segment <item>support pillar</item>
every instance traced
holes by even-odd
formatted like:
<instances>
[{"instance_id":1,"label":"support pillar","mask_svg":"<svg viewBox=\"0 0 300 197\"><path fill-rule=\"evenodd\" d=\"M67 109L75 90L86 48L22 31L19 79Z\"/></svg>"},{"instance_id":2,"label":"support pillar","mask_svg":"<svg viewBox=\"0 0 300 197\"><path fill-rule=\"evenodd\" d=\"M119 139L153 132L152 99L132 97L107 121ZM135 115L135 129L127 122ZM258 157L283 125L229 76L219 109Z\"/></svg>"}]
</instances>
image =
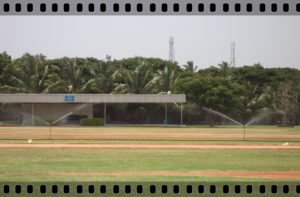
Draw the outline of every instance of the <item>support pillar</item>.
<instances>
[{"instance_id":1,"label":"support pillar","mask_svg":"<svg viewBox=\"0 0 300 197\"><path fill-rule=\"evenodd\" d=\"M181 109L181 123L180 123L182 127L183 123L183 107L182 102L180 107Z\"/></svg>"},{"instance_id":2,"label":"support pillar","mask_svg":"<svg viewBox=\"0 0 300 197\"><path fill-rule=\"evenodd\" d=\"M165 120L164 122L167 126L168 122L168 105L166 102L165 109Z\"/></svg>"},{"instance_id":3,"label":"support pillar","mask_svg":"<svg viewBox=\"0 0 300 197\"><path fill-rule=\"evenodd\" d=\"M32 102L31 107L31 122L33 126L34 124L34 105Z\"/></svg>"},{"instance_id":4,"label":"support pillar","mask_svg":"<svg viewBox=\"0 0 300 197\"><path fill-rule=\"evenodd\" d=\"M106 126L106 103L104 103L104 126Z\"/></svg>"}]
</instances>

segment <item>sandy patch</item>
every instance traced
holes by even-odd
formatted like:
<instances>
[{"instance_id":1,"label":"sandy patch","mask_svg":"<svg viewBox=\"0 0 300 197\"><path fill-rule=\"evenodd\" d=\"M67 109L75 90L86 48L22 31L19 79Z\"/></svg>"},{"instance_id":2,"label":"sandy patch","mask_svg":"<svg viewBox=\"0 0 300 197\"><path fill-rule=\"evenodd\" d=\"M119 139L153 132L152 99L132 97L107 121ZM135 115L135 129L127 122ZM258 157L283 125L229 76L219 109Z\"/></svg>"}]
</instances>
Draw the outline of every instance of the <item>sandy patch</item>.
<instances>
[{"instance_id":1,"label":"sandy patch","mask_svg":"<svg viewBox=\"0 0 300 197\"><path fill-rule=\"evenodd\" d=\"M300 171L235 171L231 170L227 171L213 170L206 170L202 171L189 171L185 172L171 171L147 171L135 172L137 171L132 172L128 171L124 172L49 172L50 175L76 176L86 176L84 177L93 176L108 176L125 177L130 176L147 177L151 176L180 177L200 177L204 176L211 177L230 177L241 178L245 178L276 179L285 179L300 180Z\"/></svg>"},{"instance_id":2,"label":"sandy patch","mask_svg":"<svg viewBox=\"0 0 300 197\"><path fill-rule=\"evenodd\" d=\"M4 143L0 144L0 148L88 148L111 149L219 149L223 150L242 149L249 149L251 150L256 149L260 150L275 149L289 149L300 150L300 146L296 145L292 146L272 145L212 145L190 144L19 144L9 143L3 144Z\"/></svg>"},{"instance_id":3,"label":"sandy patch","mask_svg":"<svg viewBox=\"0 0 300 197\"><path fill-rule=\"evenodd\" d=\"M143 140L150 139L155 139L176 140L180 139L185 140L195 140L218 139L243 139L243 134L232 134L200 133L83 133L64 133L52 132L52 139L145 139ZM0 138L7 139L22 139L26 138L43 139L49 139L50 135L49 132L42 132L38 133L32 132L0 132ZM300 139L300 134L246 134L246 139Z\"/></svg>"}]
</instances>

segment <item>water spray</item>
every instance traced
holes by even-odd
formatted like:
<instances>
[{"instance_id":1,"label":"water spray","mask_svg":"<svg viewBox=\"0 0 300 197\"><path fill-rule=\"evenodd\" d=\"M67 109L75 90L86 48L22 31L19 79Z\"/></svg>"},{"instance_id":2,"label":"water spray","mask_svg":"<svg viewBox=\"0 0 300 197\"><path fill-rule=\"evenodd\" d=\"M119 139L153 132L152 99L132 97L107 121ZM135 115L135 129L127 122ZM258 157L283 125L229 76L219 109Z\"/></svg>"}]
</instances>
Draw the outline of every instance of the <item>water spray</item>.
<instances>
[{"instance_id":1,"label":"water spray","mask_svg":"<svg viewBox=\"0 0 300 197\"><path fill-rule=\"evenodd\" d=\"M49 122L50 134L50 139L52 139L52 126L59 122L60 121L64 119L70 115L74 113L72 112L70 112L62 116L56 120L50 123Z\"/></svg>"},{"instance_id":2,"label":"water spray","mask_svg":"<svg viewBox=\"0 0 300 197\"><path fill-rule=\"evenodd\" d=\"M52 126L53 126L60 121L64 119L70 115L73 114L73 111L79 111L85 107L89 105L87 104L82 104L78 106L73 109L74 110L66 114L64 114L64 115L60 117L56 120L50 123L48 123L50 130L50 139L52 139Z\"/></svg>"},{"instance_id":3,"label":"water spray","mask_svg":"<svg viewBox=\"0 0 300 197\"><path fill-rule=\"evenodd\" d=\"M49 122L46 121L41 118L38 117L38 116L30 114L23 112L20 114L28 116L32 116L37 120L45 124L45 125L49 125Z\"/></svg>"},{"instance_id":4,"label":"water spray","mask_svg":"<svg viewBox=\"0 0 300 197\"><path fill-rule=\"evenodd\" d=\"M248 122L243 125L244 131L244 141L245 139L245 131L246 127L252 124L260 121L265 119L269 117L273 114L279 113L280 114L283 112L279 110L275 110L277 111L266 111L262 112L255 116L251 118Z\"/></svg>"},{"instance_id":5,"label":"water spray","mask_svg":"<svg viewBox=\"0 0 300 197\"><path fill-rule=\"evenodd\" d=\"M243 126L243 124L226 115L217 111L203 107L204 110L209 112L220 116L233 122L241 126Z\"/></svg>"},{"instance_id":6,"label":"water spray","mask_svg":"<svg viewBox=\"0 0 300 197\"><path fill-rule=\"evenodd\" d=\"M214 110L203 107L204 110L211 113L218 115L231 121L243 127L243 136L244 142L246 139L246 127L261 120L263 120L271 116L272 114L277 113L283 113L283 112L279 110L273 111L267 111L260 113L257 115L251 118L247 123L243 124L237 121L226 115Z\"/></svg>"},{"instance_id":7,"label":"water spray","mask_svg":"<svg viewBox=\"0 0 300 197\"><path fill-rule=\"evenodd\" d=\"M233 122L237 124L243 128L243 135L244 133L243 137L244 141L245 141L245 128L247 125L241 123L226 115L214 110L203 107L204 110L209 112L220 116Z\"/></svg>"}]
</instances>

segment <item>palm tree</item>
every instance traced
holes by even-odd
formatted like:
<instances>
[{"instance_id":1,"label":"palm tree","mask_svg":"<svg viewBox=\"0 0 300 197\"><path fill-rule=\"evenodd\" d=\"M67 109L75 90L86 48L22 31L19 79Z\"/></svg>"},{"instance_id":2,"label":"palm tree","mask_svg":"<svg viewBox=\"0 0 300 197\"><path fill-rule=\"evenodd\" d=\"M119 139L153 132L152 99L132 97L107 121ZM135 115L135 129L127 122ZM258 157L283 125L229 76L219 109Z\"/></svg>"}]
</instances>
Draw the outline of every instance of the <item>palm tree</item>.
<instances>
[{"instance_id":1,"label":"palm tree","mask_svg":"<svg viewBox=\"0 0 300 197\"><path fill-rule=\"evenodd\" d=\"M192 75L194 74L198 67L196 66L194 66L194 62L192 61L188 61L186 66L185 64L184 66L185 70L184 70L187 74Z\"/></svg>"},{"instance_id":2,"label":"palm tree","mask_svg":"<svg viewBox=\"0 0 300 197\"><path fill-rule=\"evenodd\" d=\"M218 64L218 66L221 71L221 75L225 78L230 78L230 64L229 66L228 62L222 61L222 63Z\"/></svg>"},{"instance_id":3,"label":"palm tree","mask_svg":"<svg viewBox=\"0 0 300 197\"><path fill-rule=\"evenodd\" d=\"M46 61L46 57L40 54L33 56L29 54L24 54L21 58L17 59L9 70L11 77L10 81L5 85L1 87L1 91L8 92L34 93L44 93L48 92L51 87L56 85L58 82L53 81L49 80L48 76L50 72Z\"/></svg>"},{"instance_id":4,"label":"palm tree","mask_svg":"<svg viewBox=\"0 0 300 197\"><path fill-rule=\"evenodd\" d=\"M179 77L179 76L176 70L167 65L166 64L163 70L158 71L158 75L154 79L153 81L156 83L157 87L160 92L164 92L165 93L174 89L174 86Z\"/></svg>"},{"instance_id":5,"label":"palm tree","mask_svg":"<svg viewBox=\"0 0 300 197\"><path fill-rule=\"evenodd\" d=\"M64 58L59 60L56 72L55 71L56 75L53 75L53 79L54 77L58 82L55 87L51 88L51 92L61 92L76 93L80 93L85 92L89 81L88 76L90 76L95 75L94 70L93 68L89 68L85 65L84 61L77 58L68 58Z\"/></svg>"},{"instance_id":6,"label":"palm tree","mask_svg":"<svg viewBox=\"0 0 300 197\"><path fill-rule=\"evenodd\" d=\"M77 93L82 91L82 89L81 85L84 83L82 75L83 66L78 64L76 58L74 59L64 58L64 66L62 70L63 71L63 75L68 83L68 91L73 93Z\"/></svg>"},{"instance_id":7,"label":"palm tree","mask_svg":"<svg viewBox=\"0 0 300 197\"><path fill-rule=\"evenodd\" d=\"M140 94L151 93L154 84L152 82L153 76L151 68L143 62L142 62L134 69L136 70L129 70L122 68L118 70L114 73L114 79L116 82L116 86L113 92L116 93L129 93Z\"/></svg>"},{"instance_id":8,"label":"palm tree","mask_svg":"<svg viewBox=\"0 0 300 197\"><path fill-rule=\"evenodd\" d=\"M9 74L9 70L11 66L11 61L12 61L10 56L5 52L1 53L0 54L0 86L6 83L11 76Z\"/></svg>"},{"instance_id":9,"label":"palm tree","mask_svg":"<svg viewBox=\"0 0 300 197\"><path fill-rule=\"evenodd\" d=\"M101 93L111 93L114 88L113 79L113 75L115 71L115 66L109 61L108 61L99 65L98 69L95 69L90 80L89 80L85 83L84 88L86 92Z\"/></svg>"}]
</instances>

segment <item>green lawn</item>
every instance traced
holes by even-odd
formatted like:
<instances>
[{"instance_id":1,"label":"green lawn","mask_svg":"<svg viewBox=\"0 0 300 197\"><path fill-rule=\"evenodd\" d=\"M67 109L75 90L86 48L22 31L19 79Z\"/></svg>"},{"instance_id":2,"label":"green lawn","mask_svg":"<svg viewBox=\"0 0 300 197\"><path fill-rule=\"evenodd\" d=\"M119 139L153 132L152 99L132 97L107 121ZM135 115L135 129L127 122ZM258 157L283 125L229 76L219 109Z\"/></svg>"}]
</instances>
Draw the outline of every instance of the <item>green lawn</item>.
<instances>
[{"instance_id":1,"label":"green lawn","mask_svg":"<svg viewBox=\"0 0 300 197\"><path fill-rule=\"evenodd\" d=\"M92 175L94 173L133 172L166 171L183 172L209 170L220 170L224 171L229 170L264 171L300 171L300 152L291 150L287 151L283 150L186 150L148 150L84 149L2 149L0 152L1 163L0 161L0 181L231 181L244 180L261 181L270 179L252 179L232 177L178 176L180 177L164 176L114 176ZM58 173L86 173L89 175L62 175Z\"/></svg>"}]
</instances>

